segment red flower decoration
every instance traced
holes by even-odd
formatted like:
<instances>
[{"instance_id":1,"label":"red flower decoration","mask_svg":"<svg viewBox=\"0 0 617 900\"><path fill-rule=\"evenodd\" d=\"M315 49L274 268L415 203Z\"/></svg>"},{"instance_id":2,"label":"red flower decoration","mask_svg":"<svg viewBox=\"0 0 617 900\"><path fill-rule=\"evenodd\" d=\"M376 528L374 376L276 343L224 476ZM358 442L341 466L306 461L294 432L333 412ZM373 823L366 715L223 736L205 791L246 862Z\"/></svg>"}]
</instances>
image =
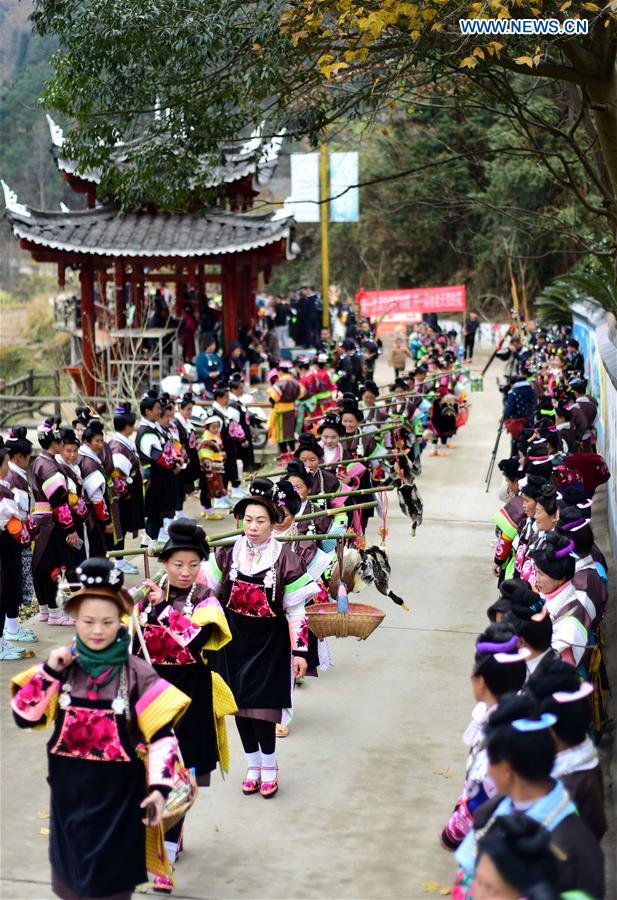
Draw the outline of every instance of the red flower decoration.
<instances>
[{"instance_id":1,"label":"red flower decoration","mask_svg":"<svg viewBox=\"0 0 617 900\"><path fill-rule=\"evenodd\" d=\"M304 618L299 628L298 628L296 640L297 645L296 649L300 649L304 648L308 646L309 633L308 620Z\"/></svg>"},{"instance_id":2,"label":"red flower decoration","mask_svg":"<svg viewBox=\"0 0 617 900\"><path fill-rule=\"evenodd\" d=\"M112 720L106 716L102 716L90 721L94 749L104 751L110 746L116 737L116 729Z\"/></svg>"},{"instance_id":3,"label":"red flower decoration","mask_svg":"<svg viewBox=\"0 0 617 900\"><path fill-rule=\"evenodd\" d=\"M35 705L41 701L44 695L46 687L49 685L49 682L45 682L41 675L35 675L32 679L23 686L15 697L15 704L19 710L26 710L30 707Z\"/></svg>"},{"instance_id":4,"label":"red flower decoration","mask_svg":"<svg viewBox=\"0 0 617 900\"><path fill-rule=\"evenodd\" d=\"M229 606L236 612L242 615L257 617L270 617L274 615L268 602L265 591L262 587L242 582L236 582L232 589L229 602Z\"/></svg>"},{"instance_id":5,"label":"red flower decoration","mask_svg":"<svg viewBox=\"0 0 617 900\"><path fill-rule=\"evenodd\" d=\"M191 620L175 609L171 609L168 616L168 625L171 630L179 634L183 634L191 628Z\"/></svg>"},{"instance_id":6,"label":"red flower decoration","mask_svg":"<svg viewBox=\"0 0 617 900\"><path fill-rule=\"evenodd\" d=\"M67 716L62 736L63 742L69 752L74 755L86 757L94 747L94 737L88 719L88 711L77 710L71 716Z\"/></svg>"}]
</instances>

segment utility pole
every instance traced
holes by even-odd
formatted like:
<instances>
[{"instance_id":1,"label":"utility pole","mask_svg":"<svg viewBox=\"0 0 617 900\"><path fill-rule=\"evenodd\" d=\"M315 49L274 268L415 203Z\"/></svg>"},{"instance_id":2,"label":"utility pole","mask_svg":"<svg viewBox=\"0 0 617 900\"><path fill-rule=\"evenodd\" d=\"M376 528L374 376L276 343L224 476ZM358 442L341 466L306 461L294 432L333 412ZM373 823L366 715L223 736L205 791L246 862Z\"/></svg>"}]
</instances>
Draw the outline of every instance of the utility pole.
<instances>
[{"instance_id":1,"label":"utility pole","mask_svg":"<svg viewBox=\"0 0 617 900\"><path fill-rule=\"evenodd\" d=\"M327 329L330 323L329 304L329 288L330 284L329 263L329 214L330 210L329 195L329 177L328 154L325 133L320 148L320 201L321 223L321 263L322 285L322 326Z\"/></svg>"}]
</instances>

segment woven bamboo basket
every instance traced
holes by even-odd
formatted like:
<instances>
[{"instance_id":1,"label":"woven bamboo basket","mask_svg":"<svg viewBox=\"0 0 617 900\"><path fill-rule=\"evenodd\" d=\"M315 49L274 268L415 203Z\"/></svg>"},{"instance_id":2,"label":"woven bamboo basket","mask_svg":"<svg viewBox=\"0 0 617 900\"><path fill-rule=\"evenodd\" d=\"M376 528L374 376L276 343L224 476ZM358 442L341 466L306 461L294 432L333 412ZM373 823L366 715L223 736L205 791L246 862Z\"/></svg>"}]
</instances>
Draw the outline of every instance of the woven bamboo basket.
<instances>
[{"instance_id":1,"label":"woven bamboo basket","mask_svg":"<svg viewBox=\"0 0 617 900\"><path fill-rule=\"evenodd\" d=\"M339 612L337 602L316 604L307 608L306 613L310 629L318 639L322 639L333 636L339 638L352 636L365 641L385 618L385 613L380 609L366 604L356 603L348 603L348 613Z\"/></svg>"}]
</instances>

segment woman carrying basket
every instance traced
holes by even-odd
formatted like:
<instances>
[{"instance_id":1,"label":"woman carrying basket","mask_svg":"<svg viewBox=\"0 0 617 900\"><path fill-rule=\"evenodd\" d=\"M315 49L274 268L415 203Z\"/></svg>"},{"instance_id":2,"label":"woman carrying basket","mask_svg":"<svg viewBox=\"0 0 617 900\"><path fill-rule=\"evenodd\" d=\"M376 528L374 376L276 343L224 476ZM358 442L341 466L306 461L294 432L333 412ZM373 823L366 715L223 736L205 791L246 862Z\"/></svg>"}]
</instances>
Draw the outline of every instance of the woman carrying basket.
<instances>
[{"instance_id":1,"label":"woman carrying basket","mask_svg":"<svg viewBox=\"0 0 617 900\"><path fill-rule=\"evenodd\" d=\"M148 579L145 583L150 589L145 599L137 604L141 632L134 641L135 653L144 655L143 643L154 670L192 699L191 706L176 730L184 764L194 770L198 786L210 785L211 773L219 763L223 771L228 770L228 750L224 715L234 713L236 708L230 690L220 676L212 673L209 663L210 652L219 650L230 640L231 636L223 611L218 601L207 587L196 582L202 560L206 559L209 553L205 533L194 520L183 518L169 524L169 538L158 557L166 570L158 585ZM183 845L184 816L165 833L166 850L172 864L176 862ZM155 880L155 887L160 892L173 890L173 883L169 877L162 875Z\"/></svg>"},{"instance_id":2,"label":"woman carrying basket","mask_svg":"<svg viewBox=\"0 0 617 900\"><path fill-rule=\"evenodd\" d=\"M265 799L274 796L278 790L278 771L275 752L275 725L281 721L283 710L290 708L292 676L303 677L307 672L308 626L305 614L305 603L320 591L298 555L273 536L274 525L281 522L284 516L284 500L278 496L277 488L269 479L257 478L251 484L249 497L239 501L234 508L235 517L243 520L244 534L231 546L218 548L202 566L202 575L208 586L221 597L233 640L223 648L216 660L217 669L232 689L237 703L236 723L247 759L247 773L241 787L245 795L260 793Z\"/></svg>"},{"instance_id":3,"label":"woman carrying basket","mask_svg":"<svg viewBox=\"0 0 617 900\"><path fill-rule=\"evenodd\" d=\"M54 723L54 732L47 746L51 805L50 851L52 890L63 900L78 900L85 897L109 900L129 900L136 886L147 880L147 869L159 876L172 874L164 851L161 824L166 797L171 790L178 745L172 727L191 703L189 698L159 676L151 666L129 654L130 639L120 619L132 612L132 600L123 587L123 575L110 560L94 558L84 561L76 571L82 586L66 603L66 612L75 617L77 634L72 644L52 650L46 663L37 665L11 679L12 709L19 728L41 728ZM146 744L145 768L137 746Z\"/></svg>"}]
</instances>

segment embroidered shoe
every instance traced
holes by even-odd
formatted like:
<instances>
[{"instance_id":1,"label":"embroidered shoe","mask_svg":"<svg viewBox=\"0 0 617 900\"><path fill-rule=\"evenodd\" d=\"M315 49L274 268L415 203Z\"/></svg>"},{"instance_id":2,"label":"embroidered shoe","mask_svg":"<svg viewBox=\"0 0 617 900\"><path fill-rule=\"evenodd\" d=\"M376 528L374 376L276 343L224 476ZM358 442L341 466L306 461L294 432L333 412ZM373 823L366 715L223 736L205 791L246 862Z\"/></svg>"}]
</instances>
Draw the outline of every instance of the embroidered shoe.
<instances>
[{"instance_id":1,"label":"embroidered shoe","mask_svg":"<svg viewBox=\"0 0 617 900\"><path fill-rule=\"evenodd\" d=\"M49 618L49 612L47 611L40 611L39 614L39 621L42 622L47 622Z\"/></svg>"},{"instance_id":2,"label":"embroidered shoe","mask_svg":"<svg viewBox=\"0 0 617 900\"><path fill-rule=\"evenodd\" d=\"M438 451L437 450L433 445L429 451L428 456L433 457L438 455Z\"/></svg>"},{"instance_id":3,"label":"embroidered shoe","mask_svg":"<svg viewBox=\"0 0 617 900\"><path fill-rule=\"evenodd\" d=\"M55 616L49 615L48 621L48 625L59 626L75 626L75 620L70 616L62 612L59 616Z\"/></svg>"},{"instance_id":4,"label":"embroidered shoe","mask_svg":"<svg viewBox=\"0 0 617 900\"><path fill-rule=\"evenodd\" d=\"M156 875L154 878L152 887L154 892L167 894L171 894L175 886L173 880L169 877L165 875Z\"/></svg>"},{"instance_id":5,"label":"embroidered shoe","mask_svg":"<svg viewBox=\"0 0 617 900\"><path fill-rule=\"evenodd\" d=\"M242 790L243 794L248 795L256 794L260 791L261 783L261 778L251 779L247 777L242 783Z\"/></svg>"},{"instance_id":6,"label":"embroidered shoe","mask_svg":"<svg viewBox=\"0 0 617 900\"><path fill-rule=\"evenodd\" d=\"M268 799L272 797L277 793L279 788L278 781L278 767L273 768L262 768L262 777L264 772L274 772L275 776L273 780L269 781L261 780L259 791L262 797Z\"/></svg>"},{"instance_id":7,"label":"embroidered shoe","mask_svg":"<svg viewBox=\"0 0 617 900\"><path fill-rule=\"evenodd\" d=\"M38 641L38 637L32 630L19 625L17 632L11 632L5 627L3 635L5 640L20 642L34 642Z\"/></svg>"}]
</instances>

